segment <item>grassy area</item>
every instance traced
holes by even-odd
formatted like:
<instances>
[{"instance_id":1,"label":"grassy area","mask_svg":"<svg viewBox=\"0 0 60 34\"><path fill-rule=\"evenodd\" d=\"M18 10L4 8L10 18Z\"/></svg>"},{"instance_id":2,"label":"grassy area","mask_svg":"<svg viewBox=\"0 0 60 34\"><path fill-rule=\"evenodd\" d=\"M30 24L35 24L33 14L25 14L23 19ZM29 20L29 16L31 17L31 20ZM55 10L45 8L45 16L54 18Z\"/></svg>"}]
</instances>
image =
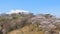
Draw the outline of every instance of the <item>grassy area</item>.
<instances>
[{"instance_id":1,"label":"grassy area","mask_svg":"<svg viewBox=\"0 0 60 34\"><path fill-rule=\"evenodd\" d=\"M28 25L30 26L26 26L20 29L9 32L8 34L44 34L44 31L40 30L41 31L37 30L40 29L38 27L34 28L33 27L35 26L32 25Z\"/></svg>"}]
</instances>

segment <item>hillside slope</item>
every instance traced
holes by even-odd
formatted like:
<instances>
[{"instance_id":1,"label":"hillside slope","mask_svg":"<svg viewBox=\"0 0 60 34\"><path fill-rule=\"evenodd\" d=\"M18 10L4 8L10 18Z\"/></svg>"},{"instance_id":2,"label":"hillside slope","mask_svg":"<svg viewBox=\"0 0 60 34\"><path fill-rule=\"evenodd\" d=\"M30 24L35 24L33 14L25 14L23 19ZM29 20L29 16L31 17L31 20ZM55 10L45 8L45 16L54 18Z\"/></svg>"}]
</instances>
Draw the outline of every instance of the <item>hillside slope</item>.
<instances>
[{"instance_id":1,"label":"hillside slope","mask_svg":"<svg viewBox=\"0 0 60 34\"><path fill-rule=\"evenodd\" d=\"M19 13L15 14L16 13L12 14L5 14L0 16L0 34L3 34L1 33L6 34L58 34L60 31L60 18L58 18L52 15L48 14L43 14L35 15L32 13L25 14L23 13Z\"/></svg>"},{"instance_id":2,"label":"hillside slope","mask_svg":"<svg viewBox=\"0 0 60 34\"><path fill-rule=\"evenodd\" d=\"M34 29L33 27L35 26L31 25L30 25L23 27L23 28L12 31L7 34L44 34L44 32L41 28L39 31L39 29L36 25Z\"/></svg>"}]
</instances>

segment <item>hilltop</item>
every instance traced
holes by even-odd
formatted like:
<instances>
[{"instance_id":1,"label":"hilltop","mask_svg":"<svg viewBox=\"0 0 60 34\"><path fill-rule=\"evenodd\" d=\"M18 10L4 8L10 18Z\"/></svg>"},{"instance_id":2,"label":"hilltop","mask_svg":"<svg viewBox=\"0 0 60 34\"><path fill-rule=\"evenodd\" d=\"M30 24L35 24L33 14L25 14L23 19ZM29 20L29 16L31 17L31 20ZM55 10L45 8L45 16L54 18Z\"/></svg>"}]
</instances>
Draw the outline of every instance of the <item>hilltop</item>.
<instances>
[{"instance_id":1,"label":"hilltop","mask_svg":"<svg viewBox=\"0 0 60 34\"><path fill-rule=\"evenodd\" d=\"M58 34L60 31L60 18L57 18L56 16L49 14L39 14L35 15L32 13L14 13L10 14L1 14L0 17L0 34L3 34L1 33L6 34Z\"/></svg>"}]
</instances>

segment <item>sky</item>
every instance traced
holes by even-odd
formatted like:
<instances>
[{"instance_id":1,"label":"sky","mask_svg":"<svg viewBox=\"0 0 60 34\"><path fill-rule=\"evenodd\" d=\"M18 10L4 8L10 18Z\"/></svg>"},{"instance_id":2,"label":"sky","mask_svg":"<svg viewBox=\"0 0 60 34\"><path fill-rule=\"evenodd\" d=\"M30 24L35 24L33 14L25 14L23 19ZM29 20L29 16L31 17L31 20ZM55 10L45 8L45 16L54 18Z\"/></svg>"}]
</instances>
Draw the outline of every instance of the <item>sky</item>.
<instances>
[{"instance_id":1,"label":"sky","mask_svg":"<svg viewBox=\"0 0 60 34\"><path fill-rule=\"evenodd\" d=\"M15 13L18 9L21 13L21 10L23 13L25 11L26 13L26 11L31 12L35 14L52 14L58 16L60 16L60 0L0 0L0 13L9 13L10 11L10 13L15 11ZM22 10L23 10L23 11L22 11Z\"/></svg>"}]
</instances>

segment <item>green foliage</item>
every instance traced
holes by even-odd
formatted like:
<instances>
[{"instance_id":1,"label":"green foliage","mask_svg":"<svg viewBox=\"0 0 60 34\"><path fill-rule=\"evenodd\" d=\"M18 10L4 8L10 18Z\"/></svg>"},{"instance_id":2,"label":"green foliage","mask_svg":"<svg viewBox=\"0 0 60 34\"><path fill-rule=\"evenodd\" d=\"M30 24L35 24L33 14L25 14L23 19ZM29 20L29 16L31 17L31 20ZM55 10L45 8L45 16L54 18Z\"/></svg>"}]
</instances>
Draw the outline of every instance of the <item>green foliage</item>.
<instances>
[{"instance_id":1,"label":"green foliage","mask_svg":"<svg viewBox=\"0 0 60 34\"><path fill-rule=\"evenodd\" d=\"M49 14L45 14L45 17L47 18L51 17L50 18L53 16Z\"/></svg>"},{"instance_id":2,"label":"green foliage","mask_svg":"<svg viewBox=\"0 0 60 34\"><path fill-rule=\"evenodd\" d=\"M7 21L9 19L4 18L0 18L0 21Z\"/></svg>"},{"instance_id":3,"label":"green foliage","mask_svg":"<svg viewBox=\"0 0 60 34\"><path fill-rule=\"evenodd\" d=\"M18 16L14 16L13 19L18 19L19 17Z\"/></svg>"},{"instance_id":4,"label":"green foliage","mask_svg":"<svg viewBox=\"0 0 60 34\"><path fill-rule=\"evenodd\" d=\"M18 16L13 16L12 18L14 19L18 19L22 17L23 16L16 15Z\"/></svg>"}]
</instances>

